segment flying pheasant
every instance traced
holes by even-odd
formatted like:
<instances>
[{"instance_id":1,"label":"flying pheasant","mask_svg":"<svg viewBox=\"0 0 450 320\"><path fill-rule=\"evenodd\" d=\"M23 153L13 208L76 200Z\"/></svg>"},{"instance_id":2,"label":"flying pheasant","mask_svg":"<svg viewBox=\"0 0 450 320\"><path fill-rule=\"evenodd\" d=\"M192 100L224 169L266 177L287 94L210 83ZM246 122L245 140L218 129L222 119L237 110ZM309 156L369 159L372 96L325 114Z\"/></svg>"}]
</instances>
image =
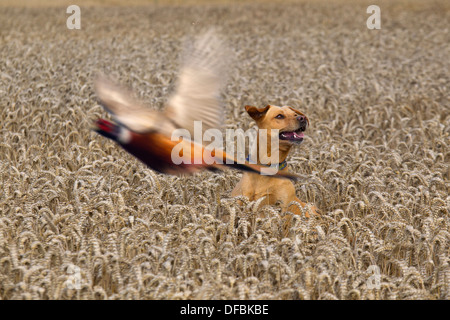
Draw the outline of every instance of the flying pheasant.
<instances>
[{"instance_id":1,"label":"flying pheasant","mask_svg":"<svg viewBox=\"0 0 450 320\"><path fill-rule=\"evenodd\" d=\"M190 137L194 137L194 121L201 121L203 131L214 128L219 129L222 125L223 110L220 106L219 95L224 83L224 75L227 65L227 55L222 43L211 31L203 35L187 53L183 62L175 92L168 100L164 111L153 110L134 99L132 93L103 76L98 77L95 82L95 89L101 105L113 115L114 123L104 119L98 119L95 123L95 131L104 136L115 141L128 152L156 171L169 174L179 174L190 173L204 169L215 171L220 170L227 166L240 170L261 173L262 166L246 162L240 163L222 150L215 149L209 152L215 162L206 161L204 154L205 147L197 141L186 139L175 141L171 139L173 131L177 129L184 129L190 133ZM172 157L173 150L179 143L183 144L179 156L185 161L175 164ZM297 176L278 172L275 176L296 180ZM183 152L190 149L194 152Z\"/></svg>"}]
</instances>

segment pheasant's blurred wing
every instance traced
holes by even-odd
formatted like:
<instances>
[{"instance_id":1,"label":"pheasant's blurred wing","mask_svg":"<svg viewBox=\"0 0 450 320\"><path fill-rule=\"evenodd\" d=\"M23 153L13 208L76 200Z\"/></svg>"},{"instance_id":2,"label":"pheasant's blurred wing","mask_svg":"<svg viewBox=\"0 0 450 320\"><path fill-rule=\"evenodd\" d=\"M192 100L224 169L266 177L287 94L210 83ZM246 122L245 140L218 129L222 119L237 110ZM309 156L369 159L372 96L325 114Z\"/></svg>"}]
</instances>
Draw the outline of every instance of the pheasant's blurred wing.
<instances>
[{"instance_id":1,"label":"pheasant's blurred wing","mask_svg":"<svg viewBox=\"0 0 450 320\"><path fill-rule=\"evenodd\" d=\"M193 138L194 126L194 121L202 121L202 131L212 128L221 129L223 121L223 110L220 104L220 93L225 82L224 76L226 67L227 53L221 40L216 36L212 30L200 37L193 47L189 48L186 53L184 62L181 69L175 93L170 98L167 103L166 114L168 118L179 127L188 130Z\"/></svg>"},{"instance_id":2,"label":"pheasant's blurred wing","mask_svg":"<svg viewBox=\"0 0 450 320\"><path fill-rule=\"evenodd\" d=\"M162 121L165 117L162 113L152 110L135 99L130 91L108 79L104 76L99 76L95 81L95 90L101 105L114 116L115 120L124 126L133 131L141 133L148 132L154 130L157 121Z\"/></svg>"}]
</instances>

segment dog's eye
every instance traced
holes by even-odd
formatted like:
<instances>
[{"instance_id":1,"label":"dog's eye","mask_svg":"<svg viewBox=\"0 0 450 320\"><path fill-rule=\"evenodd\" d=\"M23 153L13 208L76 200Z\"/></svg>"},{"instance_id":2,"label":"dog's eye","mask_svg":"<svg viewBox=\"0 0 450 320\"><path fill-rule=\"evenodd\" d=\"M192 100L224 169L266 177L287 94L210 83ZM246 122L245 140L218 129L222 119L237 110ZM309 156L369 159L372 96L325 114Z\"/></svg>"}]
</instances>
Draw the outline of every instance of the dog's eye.
<instances>
[{"instance_id":1,"label":"dog's eye","mask_svg":"<svg viewBox=\"0 0 450 320\"><path fill-rule=\"evenodd\" d=\"M282 114L279 114L274 118L279 119L283 119L286 117Z\"/></svg>"}]
</instances>

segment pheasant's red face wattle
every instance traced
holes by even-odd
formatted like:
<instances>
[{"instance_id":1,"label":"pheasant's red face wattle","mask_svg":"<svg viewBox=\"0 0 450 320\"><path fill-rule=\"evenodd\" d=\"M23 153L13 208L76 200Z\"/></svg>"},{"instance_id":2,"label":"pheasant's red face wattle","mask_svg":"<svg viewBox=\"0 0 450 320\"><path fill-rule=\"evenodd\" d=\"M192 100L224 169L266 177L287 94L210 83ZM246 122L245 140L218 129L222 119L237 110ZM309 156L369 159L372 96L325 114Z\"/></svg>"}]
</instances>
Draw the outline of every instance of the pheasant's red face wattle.
<instances>
[{"instance_id":1,"label":"pheasant's red face wattle","mask_svg":"<svg viewBox=\"0 0 450 320\"><path fill-rule=\"evenodd\" d=\"M116 141L120 130L119 126L107 120L103 119L99 119L95 122L94 126L95 126L94 130L100 134L108 138Z\"/></svg>"},{"instance_id":2,"label":"pheasant's red face wattle","mask_svg":"<svg viewBox=\"0 0 450 320\"><path fill-rule=\"evenodd\" d=\"M97 129L107 132L111 132L111 131L115 130L116 125L115 125L111 122L104 119L98 119L95 123Z\"/></svg>"}]
</instances>

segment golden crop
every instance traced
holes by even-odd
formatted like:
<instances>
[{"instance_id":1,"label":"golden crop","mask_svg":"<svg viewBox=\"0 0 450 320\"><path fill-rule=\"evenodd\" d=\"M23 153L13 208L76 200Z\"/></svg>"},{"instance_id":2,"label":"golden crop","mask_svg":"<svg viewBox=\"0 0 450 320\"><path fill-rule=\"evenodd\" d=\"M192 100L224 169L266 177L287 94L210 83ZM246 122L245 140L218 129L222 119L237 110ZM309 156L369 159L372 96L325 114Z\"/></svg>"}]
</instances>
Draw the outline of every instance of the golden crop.
<instances>
[{"instance_id":1,"label":"golden crop","mask_svg":"<svg viewBox=\"0 0 450 320\"><path fill-rule=\"evenodd\" d=\"M367 30L367 4L323 3L221 5L120 7L81 7L81 30L67 30L65 8L0 8L0 299L450 299L450 167L449 43L448 38L449 5L445 1L422 4L381 1L382 30ZM299 197L317 205L324 214L319 218L294 217L287 238L283 236L283 221L277 206L256 212L257 203L245 200L242 207L229 194L241 175L236 170L218 174L206 172L187 177L176 177L156 174L108 140L90 131L92 120L107 115L97 103L91 83L100 70L131 86L152 107L161 109L177 75L183 40L213 25L223 34L235 56L223 98L226 127L246 129L253 125L243 105L290 105L305 112L311 121L304 143L289 158L290 170L311 177L295 185ZM370 265L380 269L380 288L369 288ZM74 289L73 265L77 267L80 289Z\"/></svg>"}]
</instances>

